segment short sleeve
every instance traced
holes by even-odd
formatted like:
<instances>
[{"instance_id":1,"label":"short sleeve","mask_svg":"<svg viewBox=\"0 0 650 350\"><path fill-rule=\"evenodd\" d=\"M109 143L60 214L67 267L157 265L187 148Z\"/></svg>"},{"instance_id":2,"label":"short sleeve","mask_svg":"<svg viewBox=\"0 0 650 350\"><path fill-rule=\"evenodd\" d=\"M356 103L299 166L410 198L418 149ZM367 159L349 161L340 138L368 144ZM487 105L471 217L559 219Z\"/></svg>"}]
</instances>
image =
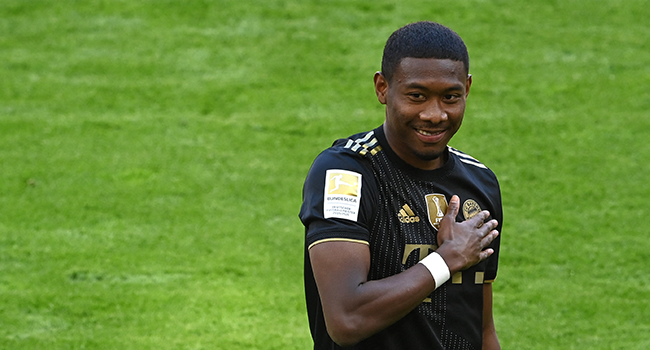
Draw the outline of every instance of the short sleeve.
<instances>
[{"instance_id":1,"label":"short sleeve","mask_svg":"<svg viewBox=\"0 0 650 350\"><path fill-rule=\"evenodd\" d=\"M316 158L307 175L303 189L303 202L300 213L300 218L306 230L306 245L310 247L321 242L333 240L358 242L368 244L369 240L369 230L377 197L375 180L368 161L362 156L346 149L333 147L324 151Z\"/></svg>"},{"instance_id":2,"label":"short sleeve","mask_svg":"<svg viewBox=\"0 0 650 350\"><path fill-rule=\"evenodd\" d=\"M487 264L485 274L485 282L490 283L496 279L497 275L498 265L503 224L503 213L500 189L496 176L493 175L496 185L494 186L495 192L490 198L494 198L493 205L493 217L498 221L498 225L496 229L499 233L498 237L488 246L494 250L494 253L486 260Z\"/></svg>"}]
</instances>

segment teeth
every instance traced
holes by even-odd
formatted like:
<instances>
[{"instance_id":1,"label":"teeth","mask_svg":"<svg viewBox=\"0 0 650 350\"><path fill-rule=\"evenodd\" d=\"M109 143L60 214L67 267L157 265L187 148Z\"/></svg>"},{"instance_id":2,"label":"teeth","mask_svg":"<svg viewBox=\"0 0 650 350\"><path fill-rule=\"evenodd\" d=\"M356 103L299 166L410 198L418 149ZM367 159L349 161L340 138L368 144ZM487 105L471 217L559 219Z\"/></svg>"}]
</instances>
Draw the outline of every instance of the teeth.
<instances>
[{"instance_id":1,"label":"teeth","mask_svg":"<svg viewBox=\"0 0 650 350\"><path fill-rule=\"evenodd\" d=\"M424 135L428 136L436 134L439 134L440 132L433 133L423 130L418 130L418 132Z\"/></svg>"}]
</instances>

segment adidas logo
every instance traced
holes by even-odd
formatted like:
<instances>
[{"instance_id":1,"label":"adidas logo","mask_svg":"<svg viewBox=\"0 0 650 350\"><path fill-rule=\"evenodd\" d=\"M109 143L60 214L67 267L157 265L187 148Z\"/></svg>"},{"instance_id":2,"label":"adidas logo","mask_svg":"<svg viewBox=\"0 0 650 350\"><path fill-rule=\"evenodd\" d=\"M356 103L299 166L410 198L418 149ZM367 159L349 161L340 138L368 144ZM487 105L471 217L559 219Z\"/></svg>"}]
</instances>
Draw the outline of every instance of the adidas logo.
<instances>
[{"instance_id":1,"label":"adidas logo","mask_svg":"<svg viewBox=\"0 0 650 350\"><path fill-rule=\"evenodd\" d=\"M412 223L419 222L420 220L419 216L416 216L409 206L406 203L400 210L398 214L398 218L401 223Z\"/></svg>"}]
</instances>

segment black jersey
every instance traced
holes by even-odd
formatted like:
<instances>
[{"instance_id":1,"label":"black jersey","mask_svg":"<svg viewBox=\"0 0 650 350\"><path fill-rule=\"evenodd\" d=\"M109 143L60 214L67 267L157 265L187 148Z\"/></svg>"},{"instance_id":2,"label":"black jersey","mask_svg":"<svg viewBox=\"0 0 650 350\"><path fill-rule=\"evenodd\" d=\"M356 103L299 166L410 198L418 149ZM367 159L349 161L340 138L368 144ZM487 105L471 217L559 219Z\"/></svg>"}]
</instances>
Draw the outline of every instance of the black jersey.
<instances>
[{"instance_id":1,"label":"black jersey","mask_svg":"<svg viewBox=\"0 0 650 350\"><path fill-rule=\"evenodd\" d=\"M437 248L437 235L439 224L447 208L448 201L454 193L460 197L461 207L457 220L466 220L482 210L488 210L499 223L497 230L501 230L502 210L499 186L494 173L475 159L450 147L447 148L448 160L442 167L429 171L416 168L403 161L388 146L381 126L373 131L357 134L346 139L338 140L315 159L305 182L300 217L306 229L305 262L305 286L308 314L315 349L339 349L329 336L325 327L320 300L310 264L308 250L312 245L331 240L360 242L368 245L371 253L371 262L368 280L378 280L401 272L411 267ZM483 283L488 283L496 278L500 235L489 245L496 251L488 259L467 270L457 273L436 290L415 309L398 322L358 344L350 349L482 349Z\"/></svg>"}]
</instances>

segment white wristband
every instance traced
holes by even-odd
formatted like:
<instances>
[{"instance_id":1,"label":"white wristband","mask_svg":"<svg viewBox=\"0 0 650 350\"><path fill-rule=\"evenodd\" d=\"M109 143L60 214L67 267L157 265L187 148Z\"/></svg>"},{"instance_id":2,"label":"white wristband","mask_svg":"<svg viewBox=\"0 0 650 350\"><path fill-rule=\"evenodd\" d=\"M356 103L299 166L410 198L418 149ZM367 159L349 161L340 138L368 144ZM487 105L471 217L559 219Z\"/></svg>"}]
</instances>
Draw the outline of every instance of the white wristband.
<instances>
[{"instance_id":1,"label":"white wristband","mask_svg":"<svg viewBox=\"0 0 650 350\"><path fill-rule=\"evenodd\" d=\"M447 281L450 277L450 271L447 264L441 256L437 253L433 252L420 261L419 263L423 264L430 272L434 280L436 285L435 287L436 289Z\"/></svg>"}]
</instances>

